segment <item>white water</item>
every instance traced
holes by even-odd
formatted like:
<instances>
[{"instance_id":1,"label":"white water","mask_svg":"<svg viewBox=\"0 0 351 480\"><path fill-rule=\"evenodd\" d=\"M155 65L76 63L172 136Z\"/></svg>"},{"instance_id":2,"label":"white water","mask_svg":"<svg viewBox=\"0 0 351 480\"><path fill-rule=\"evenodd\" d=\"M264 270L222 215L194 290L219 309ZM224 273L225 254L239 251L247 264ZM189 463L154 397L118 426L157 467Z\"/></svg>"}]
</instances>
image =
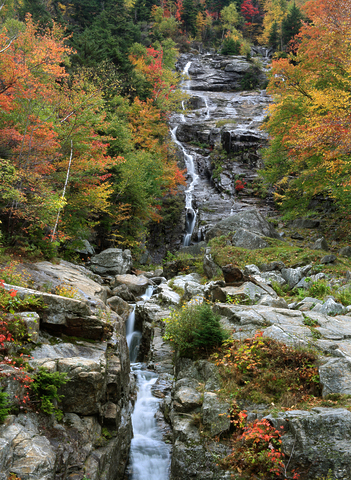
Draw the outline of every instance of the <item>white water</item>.
<instances>
[{"instance_id":1,"label":"white water","mask_svg":"<svg viewBox=\"0 0 351 480\"><path fill-rule=\"evenodd\" d=\"M196 213L192 205L193 195L193 191L198 180L198 176L195 171L194 159L193 155L189 154L184 147L181 142L177 140L176 133L178 127L171 130L171 136L173 141L179 148L182 151L187 170L187 172L191 179L188 187L185 192L186 198L186 234L183 242L184 246L189 246L191 238L195 225L196 221Z\"/></svg>"},{"instance_id":2,"label":"white water","mask_svg":"<svg viewBox=\"0 0 351 480\"><path fill-rule=\"evenodd\" d=\"M136 361L138 355L140 342L142 336L141 332L135 330L135 305L132 305L133 309L128 318L126 324L126 337L127 343L129 350L129 356L132 363ZM146 290L146 291L141 297L145 302L152 296L153 292L153 286L149 285Z\"/></svg>"},{"instance_id":3,"label":"white water","mask_svg":"<svg viewBox=\"0 0 351 480\"><path fill-rule=\"evenodd\" d=\"M177 126L171 130L171 135L172 139L182 152L184 159L188 175L190 176L190 182L185 192L186 198L186 233L184 237L183 246L189 246L190 244L192 235L196 222L196 216L197 214L192 205L193 199L193 192L199 177L195 171L194 156L187 151L180 141L176 138ZM183 69L183 75L187 76L192 62L190 60ZM182 86L184 91L187 93L189 88L190 80L186 80ZM206 105L206 116L210 115L207 100L204 96L204 100ZM181 120L183 124L186 120L184 114L181 114ZM185 111L185 101L182 101L182 107Z\"/></svg>"},{"instance_id":4,"label":"white water","mask_svg":"<svg viewBox=\"0 0 351 480\"><path fill-rule=\"evenodd\" d=\"M169 476L170 460L170 447L162 440L162 432L157 424L155 416L159 408L160 399L153 396L150 390L157 380L157 375L153 372L146 370L142 364L135 363L138 355L140 342L142 336L141 332L135 330L135 305L133 305L133 310L127 319L126 328L126 335L132 369L136 373L138 390L137 399L132 416L133 434L133 438L131 443L128 479L133 480L168 480ZM141 298L145 301L149 299L153 293L153 287L149 286L144 294Z\"/></svg>"},{"instance_id":5,"label":"white water","mask_svg":"<svg viewBox=\"0 0 351 480\"><path fill-rule=\"evenodd\" d=\"M142 364L134 364L133 369L137 376L138 392L138 396L132 416L133 432L134 436L131 443L130 460L131 469L130 480L166 480L169 478L170 456L170 448L162 439L162 433L157 424L155 416L158 409L160 400L152 395L151 390L152 386L157 380L157 375L150 371L143 369Z\"/></svg>"}]
</instances>

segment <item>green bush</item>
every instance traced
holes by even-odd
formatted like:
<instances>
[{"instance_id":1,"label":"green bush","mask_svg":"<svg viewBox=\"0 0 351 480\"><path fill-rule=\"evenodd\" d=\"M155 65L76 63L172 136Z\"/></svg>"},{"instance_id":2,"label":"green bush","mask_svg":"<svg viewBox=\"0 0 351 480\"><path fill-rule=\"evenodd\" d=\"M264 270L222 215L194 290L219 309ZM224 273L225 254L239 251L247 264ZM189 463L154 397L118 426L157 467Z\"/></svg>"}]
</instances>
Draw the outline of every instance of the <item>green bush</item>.
<instances>
[{"instance_id":1,"label":"green bush","mask_svg":"<svg viewBox=\"0 0 351 480\"><path fill-rule=\"evenodd\" d=\"M221 52L222 55L240 55L240 49L241 45L239 41L231 38L229 38L224 40Z\"/></svg>"},{"instance_id":2,"label":"green bush","mask_svg":"<svg viewBox=\"0 0 351 480\"><path fill-rule=\"evenodd\" d=\"M252 90L256 88L258 86L259 82L258 78L259 72L258 68L253 67L248 70L244 75L240 82L241 86L243 90Z\"/></svg>"},{"instance_id":3,"label":"green bush","mask_svg":"<svg viewBox=\"0 0 351 480\"><path fill-rule=\"evenodd\" d=\"M173 343L176 349L181 356L185 356L194 357L198 355L204 350L208 353L208 350L221 344L229 335L221 326L219 321L220 317L213 312L209 304L205 303L204 304L186 305L179 309L172 312L171 316L165 320L166 324L165 339Z\"/></svg>"},{"instance_id":4,"label":"green bush","mask_svg":"<svg viewBox=\"0 0 351 480\"><path fill-rule=\"evenodd\" d=\"M2 391L0 391L0 424L3 423L7 416L10 410L8 400L8 395L6 392Z\"/></svg>"},{"instance_id":5,"label":"green bush","mask_svg":"<svg viewBox=\"0 0 351 480\"><path fill-rule=\"evenodd\" d=\"M63 396L58 394L58 389L69 381L66 373L56 372L50 372L43 367L40 367L38 373L34 376L34 380L31 386L32 391L34 392L40 403L40 409L45 413L50 415L54 413L57 419L61 420L63 415L62 411L56 406L58 402L62 400Z\"/></svg>"},{"instance_id":6,"label":"green bush","mask_svg":"<svg viewBox=\"0 0 351 480\"><path fill-rule=\"evenodd\" d=\"M340 289L334 296L335 296L336 300L337 300L345 306L351 305L351 287L347 287L347 288Z\"/></svg>"}]
</instances>

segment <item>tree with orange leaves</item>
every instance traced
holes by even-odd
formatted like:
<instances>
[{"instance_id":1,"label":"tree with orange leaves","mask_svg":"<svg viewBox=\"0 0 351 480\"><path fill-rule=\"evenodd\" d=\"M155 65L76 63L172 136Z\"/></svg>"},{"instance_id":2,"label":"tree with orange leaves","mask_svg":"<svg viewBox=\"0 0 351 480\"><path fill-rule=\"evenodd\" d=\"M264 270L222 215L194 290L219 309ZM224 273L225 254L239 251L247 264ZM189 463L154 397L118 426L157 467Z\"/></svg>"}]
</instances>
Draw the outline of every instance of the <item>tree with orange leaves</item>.
<instances>
[{"instance_id":1,"label":"tree with orange leaves","mask_svg":"<svg viewBox=\"0 0 351 480\"><path fill-rule=\"evenodd\" d=\"M295 39L295 54L290 54L289 58L274 61L268 90L274 97L275 103L271 106L267 122L265 127L271 136L270 145L265 152L265 178L276 185L276 200L286 208L297 208L301 211L307 208L312 198L317 195L330 196L343 208L349 208L351 204L351 156L351 121L350 106L351 74L351 0L310 0L303 8L311 23L305 24Z\"/></svg>"},{"instance_id":2,"label":"tree with orange leaves","mask_svg":"<svg viewBox=\"0 0 351 480\"><path fill-rule=\"evenodd\" d=\"M120 160L107 155L108 139L96 134L104 122L102 90L89 83L83 73L69 78L64 66L72 49L66 46L62 30L54 23L52 28L40 33L29 15L25 23L20 25L16 37L12 38L5 25L0 35L0 110L0 139L1 157L5 157L1 164L0 180L5 177L5 172L12 172L11 196L0 186L0 202L2 215L7 224L7 234L12 235L20 231L43 237L43 231L52 232L58 211L66 205L64 215L58 229L60 234L71 236L80 226L83 231L97 211L106 211L111 190L105 176L109 167ZM62 195L70 156L70 176L66 196Z\"/></svg>"}]
</instances>

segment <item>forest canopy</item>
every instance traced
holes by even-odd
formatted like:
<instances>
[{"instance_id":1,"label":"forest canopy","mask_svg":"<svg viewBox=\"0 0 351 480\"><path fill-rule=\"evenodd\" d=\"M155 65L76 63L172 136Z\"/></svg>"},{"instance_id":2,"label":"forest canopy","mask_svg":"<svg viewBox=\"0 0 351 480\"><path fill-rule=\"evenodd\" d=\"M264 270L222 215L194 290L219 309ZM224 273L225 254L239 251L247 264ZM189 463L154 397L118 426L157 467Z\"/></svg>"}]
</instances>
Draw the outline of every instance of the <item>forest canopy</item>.
<instances>
[{"instance_id":1,"label":"forest canopy","mask_svg":"<svg viewBox=\"0 0 351 480\"><path fill-rule=\"evenodd\" d=\"M294 47L291 41L307 19L313 13L310 7L303 8L304 0L141 0L5 0L0 9L0 203L1 242L43 252L47 256L53 255L59 246L76 239L99 238L100 246L113 245L136 247L145 240L150 224L168 218L165 205L184 183L184 173L178 165L169 137L168 122L170 113L180 107L183 97L178 87L182 76L173 70L178 54L201 43L225 54L242 54L249 58L252 43L270 46L283 57ZM273 126L269 128L274 139Z\"/></svg>"}]
</instances>

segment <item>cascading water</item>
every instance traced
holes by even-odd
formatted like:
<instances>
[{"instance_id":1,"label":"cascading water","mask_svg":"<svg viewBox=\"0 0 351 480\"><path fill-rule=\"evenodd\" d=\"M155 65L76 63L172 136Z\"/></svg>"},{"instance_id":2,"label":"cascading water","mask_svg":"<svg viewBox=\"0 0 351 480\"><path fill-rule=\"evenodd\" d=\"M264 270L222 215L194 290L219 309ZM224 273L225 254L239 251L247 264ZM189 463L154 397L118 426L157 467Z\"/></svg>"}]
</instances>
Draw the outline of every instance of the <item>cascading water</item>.
<instances>
[{"instance_id":1,"label":"cascading water","mask_svg":"<svg viewBox=\"0 0 351 480\"><path fill-rule=\"evenodd\" d=\"M160 399L153 396L151 390L158 378L157 374L146 369L145 365L136 362L139 350L139 347L142 336L141 332L135 330L135 304L133 310L128 318L126 326L126 337L130 355L131 367L137 378L138 393L132 416L133 434L130 452L130 460L127 475L128 480L166 480L169 478L170 460L170 447L162 440L162 432L157 424L155 416L159 407ZM153 287L149 286L144 294L141 298L145 301L151 297L153 292Z\"/></svg>"},{"instance_id":2,"label":"cascading water","mask_svg":"<svg viewBox=\"0 0 351 480\"><path fill-rule=\"evenodd\" d=\"M192 205L192 201L193 197L192 193L198 180L198 176L195 172L194 159L193 155L189 154L186 150L184 146L177 140L176 133L178 127L175 127L171 132L172 139L182 152L185 162L187 169L188 174L191 178L189 185L185 192L186 198L186 233L183 244L186 246L190 245L191 237L195 226L196 220L196 213Z\"/></svg>"},{"instance_id":3,"label":"cascading water","mask_svg":"<svg viewBox=\"0 0 351 480\"><path fill-rule=\"evenodd\" d=\"M140 343L142 335L140 331L135 331L135 305L136 304L132 305L133 309L128 318L126 324L126 338L129 350L129 355L131 363L136 362L139 350ZM153 286L149 285L147 288L145 293L141 297L145 302L152 296L153 290Z\"/></svg>"},{"instance_id":4,"label":"cascading water","mask_svg":"<svg viewBox=\"0 0 351 480\"><path fill-rule=\"evenodd\" d=\"M194 156L187 152L184 146L178 140L176 136L177 126L171 130L171 135L172 139L182 152L186 166L188 175L190 176L190 182L188 187L185 192L186 198L186 232L183 243L184 246L189 246L191 241L192 234L196 223L196 212L193 207L193 192L197 182L198 176L195 171ZM188 75L189 70L192 62L190 60L184 68L183 73L184 76ZM189 80L186 80L183 84L183 90L188 93ZM185 117L183 113L181 116L181 121L185 123ZM183 110L185 110L185 103L183 100L182 105ZM208 115L208 105L205 99Z\"/></svg>"},{"instance_id":5,"label":"cascading water","mask_svg":"<svg viewBox=\"0 0 351 480\"><path fill-rule=\"evenodd\" d=\"M159 406L160 400L152 395L151 389L157 380L157 375L151 371L147 370L140 364L134 364L132 367L137 376L138 395L132 416L133 432L133 438L131 443L130 458L130 471L129 478L132 480L166 480L169 478L170 459L170 447L162 440L162 432L158 427L155 416Z\"/></svg>"}]
</instances>

